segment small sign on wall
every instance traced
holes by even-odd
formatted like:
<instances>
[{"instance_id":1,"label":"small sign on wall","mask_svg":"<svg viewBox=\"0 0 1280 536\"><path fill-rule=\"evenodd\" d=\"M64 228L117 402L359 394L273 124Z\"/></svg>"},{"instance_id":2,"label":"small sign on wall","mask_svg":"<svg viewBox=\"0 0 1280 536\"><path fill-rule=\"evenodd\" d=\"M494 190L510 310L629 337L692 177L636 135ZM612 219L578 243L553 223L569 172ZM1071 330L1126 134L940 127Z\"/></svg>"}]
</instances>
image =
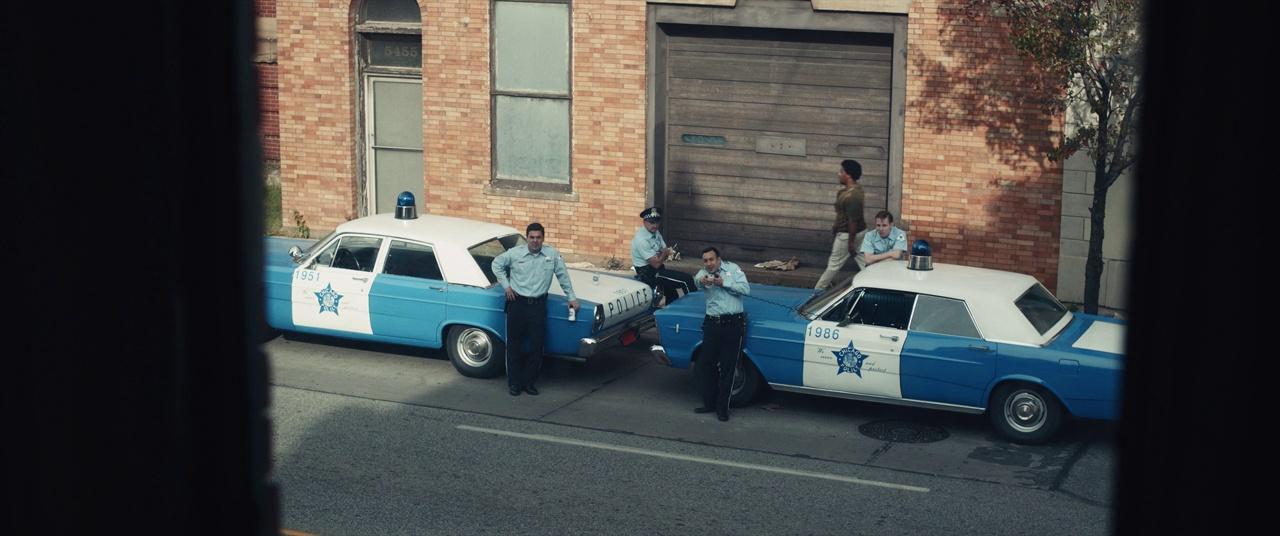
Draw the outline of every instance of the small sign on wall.
<instances>
[{"instance_id":1,"label":"small sign on wall","mask_svg":"<svg viewBox=\"0 0 1280 536\"><path fill-rule=\"evenodd\" d=\"M759 153L778 154L796 156L806 156L806 140L802 138L761 137L757 138L755 151Z\"/></svg>"}]
</instances>

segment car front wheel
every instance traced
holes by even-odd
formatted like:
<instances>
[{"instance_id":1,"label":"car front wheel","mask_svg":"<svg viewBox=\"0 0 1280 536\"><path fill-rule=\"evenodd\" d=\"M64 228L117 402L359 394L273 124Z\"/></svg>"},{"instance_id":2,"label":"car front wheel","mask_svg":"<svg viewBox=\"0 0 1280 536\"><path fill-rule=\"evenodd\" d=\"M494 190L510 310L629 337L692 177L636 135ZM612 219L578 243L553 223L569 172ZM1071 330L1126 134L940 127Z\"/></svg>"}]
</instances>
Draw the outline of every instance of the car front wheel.
<instances>
[{"instance_id":1,"label":"car front wheel","mask_svg":"<svg viewBox=\"0 0 1280 536\"><path fill-rule=\"evenodd\" d=\"M450 360L457 370L464 376L479 378L490 378L502 374L505 361L505 345L496 336L482 329L470 326L452 326L449 331L446 346Z\"/></svg>"},{"instance_id":2,"label":"car front wheel","mask_svg":"<svg viewBox=\"0 0 1280 536\"><path fill-rule=\"evenodd\" d=\"M730 407L744 407L755 399L760 389L762 381L761 375L749 358L740 354L731 384Z\"/></svg>"},{"instance_id":3,"label":"car front wheel","mask_svg":"<svg viewBox=\"0 0 1280 536\"><path fill-rule=\"evenodd\" d=\"M749 358L740 354L731 384L730 407L742 407L751 403L759 393L762 381L760 374ZM695 373L695 377L704 378L703 374L710 374L714 377L714 371L704 371L699 369L706 366L713 366L711 360L698 359L694 361Z\"/></svg>"},{"instance_id":4,"label":"car front wheel","mask_svg":"<svg viewBox=\"0 0 1280 536\"><path fill-rule=\"evenodd\" d=\"M1039 444L1048 441L1059 429L1063 420L1062 406L1054 396L1041 387L1029 384L1007 383L998 387L993 394L988 409L988 414L995 428L1005 437L1013 442L1027 444Z\"/></svg>"}]
</instances>

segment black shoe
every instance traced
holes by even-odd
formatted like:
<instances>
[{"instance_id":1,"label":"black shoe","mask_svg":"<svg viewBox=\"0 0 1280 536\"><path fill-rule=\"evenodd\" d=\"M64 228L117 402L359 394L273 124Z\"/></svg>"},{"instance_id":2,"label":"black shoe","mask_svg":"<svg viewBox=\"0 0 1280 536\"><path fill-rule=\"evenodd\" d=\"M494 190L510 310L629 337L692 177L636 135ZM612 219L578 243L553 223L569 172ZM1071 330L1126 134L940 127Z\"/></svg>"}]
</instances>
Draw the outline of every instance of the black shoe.
<instances>
[{"instance_id":1,"label":"black shoe","mask_svg":"<svg viewBox=\"0 0 1280 536\"><path fill-rule=\"evenodd\" d=\"M698 407L694 409L694 412L700 414L710 413L710 412L714 411L714 409L709 407Z\"/></svg>"},{"instance_id":2,"label":"black shoe","mask_svg":"<svg viewBox=\"0 0 1280 536\"><path fill-rule=\"evenodd\" d=\"M727 413L717 413L717 416L718 420L723 421L728 421L729 417Z\"/></svg>"},{"instance_id":3,"label":"black shoe","mask_svg":"<svg viewBox=\"0 0 1280 536\"><path fill-rule=\"evenodd\" d=\"M509 394L512 396L519 396L521 393L521 388L517 386L509 386Z\"/></svg>"},{"instance_id":4,"label":"black shoe","mask_svg":"<svg viewBox=\"0 0 1280 536\"><path fill-rule=\"evenodd\" d=\"M528 394L533 396L537 396L539 393L538 389L532 385L527 385L524 390L528 393Z\"/></svg>"}]
</instances>

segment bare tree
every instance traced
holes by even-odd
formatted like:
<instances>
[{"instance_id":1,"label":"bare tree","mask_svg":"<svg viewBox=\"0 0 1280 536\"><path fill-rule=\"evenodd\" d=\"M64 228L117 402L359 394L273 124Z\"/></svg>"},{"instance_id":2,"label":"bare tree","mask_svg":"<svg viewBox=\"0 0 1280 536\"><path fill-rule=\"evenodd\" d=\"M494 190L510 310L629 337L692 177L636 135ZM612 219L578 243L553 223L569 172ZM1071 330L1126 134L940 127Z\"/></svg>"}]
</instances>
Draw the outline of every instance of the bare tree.
<instances>
[{"instance_id":1,"label":"bare tree","mask_svg":"<svg viewBox=\"0 0 1280 536\"><path fill-rule=\"evenodd\" d=\"M1095 175L1085 276L1084 305L1086 313L1096 314L1099 300L1107 193L1117 178L1135 163L1137 116L1140 110L1142 97L1140 71L1141 40L1139 34L1140 0L966 0L970 17L1004 19L1012 45L1029 58L1044 75L1035 94L1048 114L1066 114L1073 128L1066 129L1049 154L1052 159L1062 161L1081 149L1092 159Z\"/></svg>"}]
</instances>

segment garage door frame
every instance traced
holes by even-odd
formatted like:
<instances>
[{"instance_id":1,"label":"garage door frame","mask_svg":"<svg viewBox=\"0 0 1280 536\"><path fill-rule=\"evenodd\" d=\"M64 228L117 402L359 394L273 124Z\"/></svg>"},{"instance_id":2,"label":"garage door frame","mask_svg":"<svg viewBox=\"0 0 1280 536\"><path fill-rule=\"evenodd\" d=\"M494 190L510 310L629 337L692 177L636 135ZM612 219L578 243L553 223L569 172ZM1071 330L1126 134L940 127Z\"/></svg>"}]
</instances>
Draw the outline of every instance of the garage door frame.
<instances>
[{"instance_id":1,"label":"garage door frame","mask_svg":"<svg viewBox=\"0 0 1280 536\"><path fill-rule=\"evenodd\" d=\"M740 0L735 8L682 5L648 5L647 40L647 87L646 184L648 204L665 205L667 128L666 124L668 37L662 25L669 24L742 27L748 28L810 30L889 34L893 40L889 152L887 176L887 208L901 219L903 152L903 129L905 110L907 16L901 15L813 11L806 3L744 2Z\"/></svg>"}]
</instances>

